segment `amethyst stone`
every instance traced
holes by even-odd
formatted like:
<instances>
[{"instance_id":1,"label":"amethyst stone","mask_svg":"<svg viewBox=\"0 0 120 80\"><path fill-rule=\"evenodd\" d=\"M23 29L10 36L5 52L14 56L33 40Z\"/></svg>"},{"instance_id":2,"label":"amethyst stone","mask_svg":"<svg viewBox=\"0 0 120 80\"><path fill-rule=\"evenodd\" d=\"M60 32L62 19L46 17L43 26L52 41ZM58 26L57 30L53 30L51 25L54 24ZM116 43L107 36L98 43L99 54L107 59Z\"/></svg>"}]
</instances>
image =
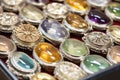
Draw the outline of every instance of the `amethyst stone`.
<instances>
[{"instance_id":1,"label":"amethyst stone","mask_svg":"<svg viewBox=\"0 0 120 80\"><path fill-rule=\"evenodd\" d=\"M30 0L30 1L38 3L43 3L47 4L49 1L50 0Z\"/></svg>"},{"instance_id":2,"label":"amethyst stone","mask_svg":"<svg viewBox=\"0 0 120 80\"><path fill-rule=\"evenodd\" d=\"M42 22L41 26L38 27L41 27L41 32L47 37L51 39L59 41L63 41L65 39L69 36L69 33L66 28L61 25L58 21L51 19L46 19Z\"/></svg>"},{"instance_id":3,"label":"amethyst stone","mask_svg":"<svg viewBox=\"0 0 120 80\"><path fill-rule=\"evenodd\" d=\"M88 18L92 21L98 24L107 24L111 22L110 18L104 14L104 13L98 10L91 10L88 15Z\"/></svg>"}]
</instances>

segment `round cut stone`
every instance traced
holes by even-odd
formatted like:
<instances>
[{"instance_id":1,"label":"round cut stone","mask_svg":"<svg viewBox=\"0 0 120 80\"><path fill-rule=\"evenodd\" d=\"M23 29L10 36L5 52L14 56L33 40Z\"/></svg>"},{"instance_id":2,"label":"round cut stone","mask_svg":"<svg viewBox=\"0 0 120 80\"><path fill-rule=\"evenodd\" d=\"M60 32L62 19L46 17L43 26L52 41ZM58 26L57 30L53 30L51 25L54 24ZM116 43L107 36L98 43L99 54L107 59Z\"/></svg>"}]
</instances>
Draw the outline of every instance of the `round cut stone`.
<instances>
[{"instance_id":1,"label":"round cut stone","mask_svg":"<svg viewBox=\"0 0 120 80\"><path fill-rule=\"evenodd\" d=\"M113 60L117 63L120 62L120 46L113 46L110 51L109 54L112 60Z\"/></svg>"},{"instance_id":2,"label":"round cut stone","mask_svg":"<svg viewBox=\"0 0 120 80\"><path fill-rule=\"evenodd\" d=\"M86 0L66 0L66 4L70 6L72 8L76 10L80 10L84 11L88 10L89 7L88 6Z\"/></svg>"},{"instance_id":3,"label":"round cut stone","mask_svg":"<svg viewBox=\"0 0 120 80\"><path fill-rule=\"evenodd\" d=\"M110 67L110 63L104 58L98 55L89 55L84 59L83 63L84 65L87 69L88 70L92 73L98 72L109 67Z\"/></svg>"},{"instance_id":4,"label":"round cut stone","mask_svg":"<svg viewBox=\"0 0 120 80\"><path fill-rule=\"evenodd\" d=\"M67 39L62 45L63 50L68 54L72 55L73 56L83 56L87 54L88 54L88 50L85 44L82 42L76 39Z\"/></svg>"},{"instance_id":5,"label":"round cut stone","mask_svg":"<svg viewBox=\"0 0 120 80\"><path fill-rule=\"evenodd\" d=\"M42 42L36 46L35 51L35 52L42 61L49 63L57 62L60 61L61 57L61 56L57 48L56 48L52 45L48 43L44 42Z\"/></svg>"},{"instance_id":6,"label":"round cut stone","mask_svg":"<svg viewBox=\"0 0 120 80\"><path fill-rule=\"evenodd\" d=\"M68 14L68 16L66 18L67 23L69 23L73 28L80 29L87 29L88 27L88 25L82 17L77 14L73 13L72 13Z\"/></svg>"},{"instance_id":7,"label":"round cut stone","mask_svg":"<svg viewBox=\"0 0 120 80\"><path fill-rule=\"evenodd\" d=\"M45 16L43 14L41 10L36 7L35 7L31 5L26 5L21 11L20 15L21 15L24 20L32 21L33 22L40 23L41 21L42 20L43 20Z\"/></svg>"},{"instance_id":8,"label":"round cut stone","mask_svg":"<svg viewBox=\"0 0 120 80\"><path fill-rule=\"evenodd\" d=\"M110 3L107 8L108 9L110 13L114 14L116 16L120 17L120 3L117 3L113 2L115 3Z\"/></svg>"},{"instance_id":9,"label":"round cut stone","mask_svg":"<svg viewBox=\"0 0 120 80\"><path fill-rule=\"evenodd\" d=\"M41 27L42 31L41 32L46 36L51 39L58 40L58 41L62 41L68 37L69 33L66 28L65 28L58 22L54 20L50 19L45 19L47 20L44 20L40 27Z\"/></svg>"},{"instance_id":10,"label":"round cut stone","mask_svg":"<svg viewBox=\"0 0 120 80\"><path fill-rule=\"evenodd\" d=\"M18 52L18 53L14 54L14 57L13 58L14 58L13 61L15 62L16 65L17 65L16 68L19 68L20 69L21 68L30 70L34 68L34 65L35 65L34 62L28 55L25 54L26 53ZM21 67L19 68L19 67ZM13 65L14 65L14 64Z\"/></svg>"},{"instance_id":11,"label":"round cut stone","mask_svg":"<svg viewBox=\"0 0 120 80\"><path fill-rule=\"evenodd\" d=\"M98 10L91 10L88 15L88 18L92 21L98 24L109 24L111 21L109 17L107 16L102 12Z\"/></svg>"}]
</instances>

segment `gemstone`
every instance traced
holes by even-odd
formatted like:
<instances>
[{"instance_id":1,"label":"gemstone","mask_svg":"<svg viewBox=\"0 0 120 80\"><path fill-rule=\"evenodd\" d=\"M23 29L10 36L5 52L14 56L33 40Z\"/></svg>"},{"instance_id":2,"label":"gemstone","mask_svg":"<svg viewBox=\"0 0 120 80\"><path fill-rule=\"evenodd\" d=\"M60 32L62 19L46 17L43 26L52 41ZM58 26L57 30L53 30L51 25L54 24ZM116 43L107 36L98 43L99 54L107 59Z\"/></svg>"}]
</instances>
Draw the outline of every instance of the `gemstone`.
<instances>
[{"instance_id":1,"label":"gemstone","mask_svg":"<svg viewBox=\"0 0 120 80\"><path fill-rule=\"evenodd\" d=\"M57 17L60 18L64 18L64 17L68 12L68 10L66 6L60 3L53 2L53 3L48 4L46 8L46 12L44 13L48 13L49 16L56 19Z\"/></svg>"},{"instance_id":2,"label":"gemstone","mask_svg":"<svg viewBox=\"0 0 120 80\"><path fill-rule=\"evenodd\" d=\"M112 25L114 26L110 26L108 29L109 34L110 32L110 36L112 36L112 37L115 41L120 42L120 26L116 25Z\"/></svg>"},{"instance_id":3,"label":"gemstone","mask_svg":"<svg viewBox=\"0 0 120 80\"><path fill-rule=\"evenodd\" d=\"M44 42L42 42L38 44L35 48L35 52L40 59L41 60L45 62L50 63L57 62L61 60L61 56L57 48L56 48L52 45L48 43Z\"/></svg>"},{"instance_id":4,"label":"gemstone","mask_svg":"<svg viewBox=\"0 0 120 80\"><path fill-rule=\"evenodd\" d=\"M48 0L30 0L28 1L39 3L48 3L50 1Z\"/></svg>"},{"instance_id":5,"label":"gemstone","mask_svg":"<svg viewBox=\"0 0 120 80\"><path fill-rule=\"evenodd\" d=\"M107 10L110 10L108 11L116 16L120 17L120 3L118 3L112 2L114 3L110 3L107 8Z\"/></svg>"},{"instance_id":6,"label":"gemstone","mask_svg":"<svg viewBox=\"0 0 120 80\"><path fill-rule=\"evenodd\" d=\"M3 0L4 3L8 5L14 6L19 5L23 2L25 1L23 0Z\"/></svg>"},{"instance_id":7,"label":"gemstone","mask_svg":"<svg viewBox=\"0 0 120 80\"><path fill-rule=\"evenodd\" d=\"M98 10L91 10L88 14L88 18L92 21L98 24L109 24L111 21L109 17L107 16L102 12Z\"/></svg>"},{"instance_id":8,"label":"gemstone","mask_svg":"<svg viewBox=\"0 0 120 80\"><path fill-rule=\"evenodd\" d=\"M110 1L111 0L87 0L89 4L93 5L94 6L102 7L107 5Z\"/></svg>"},{"instance_id":9,"label":"gemstone","mask_svg":"<svg viewBox=\"0 0 120 80\"><path fill-rule=\"evenodd\" d=\"M60 63L56 65L54 72L55 77L59 80L80 80L86 76L86 74L80 67L75 64L71 63L72 62L62 61L64 62L60 62Z\"/></svg>"},{"instance_id":10,"label":"gemstone","mask_svg":"<svg viewBox=\"0 0 120 80\"><path fill-rule=\"evenodd\" d=\"M21 25L17 25L19 26L17 27L13 30L13 34L19 39L22 41L27 42L35 42L40 39L41 39L41 35L37 28L34 26L30 24L19 24Z\"/></svg>"},{"instance_id":11,"label":"gemstone","mask_svg":"<svg viewBox=\"0 0 120 80\"><path fill-rule=\"evenodd\" d=\"M0 24L6 27L6 26L10 26L15 25L20 21L17 15L13 13L9 12L5 12L1 14L0 15Z\"/></svg>"},{"instance_id":12,"label":"gemstone","mask_svg":"<svg viewBox=\"0 0 120 80\"><path fill-rule=\"evenodd\" d=\"M56 80L54 77L46 73L37 73L30 79L33 80Z\"/></svg>"},{"instance_id":13,"label":"gemstone","mask_svg":"<svg viewBox=\"0 0 120 80\"><path fill-rule=\"evenodd\" d=\"M67 41L66 39L62 45L62 48L64 52L70 55L78 57L79 56L83 56L87 54L88 54L88 49L86 45L85 46L84 42L82 42L76 39L67 39Z\"/></svg>"},{"instance_id":14,"label":"gemstone","mask_svg":"<svg viewBox=\"0 0 120 80\"><path fill-rule=\"evenodd\" d=\"M108 54L110 55L111 59L117 63L119 63L120 61L120 46L113 46L110 50L110 52Z\"/></svg>"},{"instance_id":15,"label":"gemstone","mask_svg":"<svg viewBox=\"0 0 120 80\"><path fill-rule=\"evenodd\" d=\"M109 62L104 58L102 56L96 55L89 55L84 59L83 64L85 66L86 70L87 72L87 70L92 74L96 72L98 72L111 66Z\"/></svg>"},{"instance_id":16,"label":"gemstone","mask_svg":"<svg viewBox=\"0 0 120 80\"><path fill-rule=\"evenodd\" d=\"M13 66L14 64L14 67L18 69L18 70L22 68L24 70L29 70L34 69L35 65L34 61L33 60L33 59L23 52L15 52L14 57L12 57L12 61L13 59L12 64ZM14 62L14 63L13 64L13 62Z\"/></svg>"},{"instance_id":17,"label":"gemstone","mask_svg":"<svg viewBox=\"0 0 120 80\"><path fill-rule=\"evenodd\" d=\"M44 15L40 9L34 6L30 5L26 5L21 11L20 13L21 17L25 20L27 20L31 22L40 23L41 21L42 20L43 20L45 16Z\"/></svg>"},{"instance_id":18,"label":"gemstone","mask_svg":"<svg viewBox=\"0 0 120 80\"><path fill-rule=\"evenodd\" d=\"M51 19L46 19L42 22L41 26L38 27L42 29L38 29L41 30L42 33L49 38L57 41L62 41L66 39L69 35L69 33L66 28L61 25L58 21Z\"/></svg>"},{"instance_id":19,"label":"gemstone","mask_svg":"<svg viewBox=\"0 0 120 80\"><path fill-rule=\"evenodd\" d=\"M67 15L66 19L67 23L71 25L73 28L80 29L87 29L88 27L88 25L84 19L80 16L79 15L74 13L71 13Z\"/></svg>"},{"instance_id":20,"label":"gemstone","mask_svg":"<svg viewBox=\"0 0 120 80\"><path fill-rule=\"evenodd\" d=\"M0 54L5 54L16 50L16 47L14 43L6 37L1 35L0 36Z\"/></svg>"},{"instance_id":21,"label":"gemstone","mask_svg":"<svg viewBox=\"0 0 120 80\"><path fill-rule=\"evenodd\" d=\"M87 1L85 0L66 0L66 4L70 6L72 8L76 10L80 10L84 11L88 10L89 6L88 8Z\"/></svg>"}]
</instances>

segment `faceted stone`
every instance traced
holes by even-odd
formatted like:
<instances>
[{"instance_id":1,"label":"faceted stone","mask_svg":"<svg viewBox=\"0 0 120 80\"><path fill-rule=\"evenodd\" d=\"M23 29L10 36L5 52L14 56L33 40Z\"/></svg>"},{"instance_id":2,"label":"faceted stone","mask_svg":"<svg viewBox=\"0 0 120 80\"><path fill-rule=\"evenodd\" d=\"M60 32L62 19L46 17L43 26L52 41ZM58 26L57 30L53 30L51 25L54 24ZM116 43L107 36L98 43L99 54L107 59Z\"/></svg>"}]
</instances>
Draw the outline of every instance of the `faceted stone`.
<instances>
[{"instance_id":1,"label":"faceted stone","mask_svg":"<svg viewBox=\"0 0 120 80\"><path fill-rule=\"evenodd\" d=\"M66 18L67 23L69 23L73 28L82 29L87 29L88 28L88 24L86 22L82 17L77 14L73 13L72 13L68 14L68 16Z\"/></svg>"},{"instance_id":2,"label":"faceted stone","mask_svg":"<svg viewBox=\"0 0 120 80\"><path fill-rule=\"evenodd\" d=\"M88 6L86 0L66 0L66 4L70 6L71 7L76 10L80 10L84 11L88 10L89 7Z\"/></svg>"},{"instance_id":3,"label":"faceted stone","mask_svg":"<svg viewBox=\"0 0 120 80\"><path fill-rule=\"evenodd\" d=\"M83 56L87 54L88 54L88 50L85 44L82 42L76 39L67 39L62 45L62 49L68 54L74 56Z\"/></svg>"},{"instance_id":4,"label":"faceted stone","mask_svg":"<svg viewBox=\"0 0 120 80\"><path fill-rule=\"evenodd\" d=\"M34 75L31 79L32 80L56 80L54 77L46 73L38 73Z\"/></svg>"},{"instance_id":5,"label":"faceted stone","mask_svg":"<svg viewBox=\"0 0 120 80\"><path fill-rule=\"evenodd\" d=\"M44 19L44 16L41 10L38 8L31 5L26 5L21 11L21 15L22 15L27 19L37 22L42 22L40 21Z\"/></svg>"},{"instance_id":6,"label":"faceted stone","mask_svg":"<svg viewBox=\"0 0 120 80\"><path fill-rule=\"evenodd\" d=\"M33 69L35 64L34 63L33 61L29 56L22 52L16 52L18 53L14 54L14 58L13 56L15 62L18 66L23 68L26 69ZM13 65L14 65L14 64L13 63Z\"/></svg>"},{"instance_id":7,"label":"faceted stone","mask_svg":"<svg viewBox=\"0 0 120 80\"><path fill-rule=\"evenodd\" d=\"M120 26L115 25L110 27L108 28L110 29L108 29L110 33L113 37L115 37L116 42L117 41L120 41Z\"/></svg>"},{"instance_id":8,"label":"faceted stone","mask_svg":"<svg viewBox=\"0 0 120 80\"><path fill-rule=\"evenodd\" d=\"M107 24L111 22L110 18L104 14L104 13L98 10L91 10L88 15L88 18L92 21L98 24Z\"/></svg>"},{"instance_id":9,"label":"faceted stone","mask_svg":"<svg viewBox=\"0 0 120 80\"><path fill-rule=\"evenodd\" d=\"M93 73L98 72L111 66L110 65L108 62L107 60L106 62L106 59L98 55L89 55L84 59L83 63L87 69Z\"/></svg>"},{"instance_id":10,"label":"faceted stone","mask_svg":"<svg viewBox=\"0 0 120 80\"><path fill-rule=\"evenodd\" d=\"M117 3L113 2L115 3L110 3L107 8L109 11L110 12L116 16L119 16L120 18L120 3Z\"/></svg>"},{"instance_id":11,"label":"faceted stone","mask_svg":"<svg viewBox=\"0 0 120 80\"><path fill-rule=\"evenodd\" d=\"M118 63L119 61L120 63L120 46L113 46L110 51L109 54L112 59L113 60Z\"/></svg>"},{"instance_id":12,"label":"faceted stone","mask_svg":"<svg viewBox=\"0 0 120 80\"><path fill-rule=\"evenodd\" d=\"M41 27L45 34L44 35L51 38L55 40L58 40L63 41L65 38L66 40L66 38L69 34L67 30L58 22L54 20L50 19L45 19L47 20L44 20L40 27Z\"/></svg>"},{"instance_id":13,"label":"faceted stone","mask_svg":"<svg viewBox=\"0 0 120 80\"><path fill-rule=\"evenodd\" d=\"M35 51L35 52L42 61L49 63L57 62L60 61L61 57L61 56L57 48L56 48L52 45L48 43L44 42L42 42L36 46Z\"/></svg>"}]
</instances>

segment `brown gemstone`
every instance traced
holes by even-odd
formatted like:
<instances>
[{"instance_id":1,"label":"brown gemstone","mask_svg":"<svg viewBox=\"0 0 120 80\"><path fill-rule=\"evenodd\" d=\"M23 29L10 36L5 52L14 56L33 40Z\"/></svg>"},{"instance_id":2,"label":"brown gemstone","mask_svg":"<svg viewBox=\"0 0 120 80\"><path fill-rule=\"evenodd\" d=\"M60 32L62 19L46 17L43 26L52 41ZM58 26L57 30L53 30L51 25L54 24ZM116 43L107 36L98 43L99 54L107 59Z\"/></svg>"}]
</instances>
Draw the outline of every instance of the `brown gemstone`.
<instances>
[{"instance_id":1,"label":"brown gemstone","mask_svg":"<svg viewBox=\"0 0 120 80\"><path fill-rule=\"evenodd\" d=\"M87 29L88 28L88 24L86 22L82 17L77 14L73 13L71 13L66 17L66 21L73 27L79 29L83 29L83 28Z\"/></svg>"},{"instance_id":2,"label":"brown gemstone","mask_svg":"<svg viewBox=\"0 0 120 80\"><path fill-rule=\"evenodd\" d=\"M36 46L35 51L35 52L42 61L49 63L57 62L60 61L61 57L61 56L57 48L56 48L52 45L48 43L44 42L42 42Z\"/></svg>"},{"instance_id":3,"label":"brown gemstone","mask_svg":"<svg viewBox=\"0 0 120 80\"><path fill-rule=\"evenodd\" d=\"M109 54L114 61L119 62L120 62L120 46L114 46L113 48L112 46L110 53Z\"/></svg>"}]
</instances>

